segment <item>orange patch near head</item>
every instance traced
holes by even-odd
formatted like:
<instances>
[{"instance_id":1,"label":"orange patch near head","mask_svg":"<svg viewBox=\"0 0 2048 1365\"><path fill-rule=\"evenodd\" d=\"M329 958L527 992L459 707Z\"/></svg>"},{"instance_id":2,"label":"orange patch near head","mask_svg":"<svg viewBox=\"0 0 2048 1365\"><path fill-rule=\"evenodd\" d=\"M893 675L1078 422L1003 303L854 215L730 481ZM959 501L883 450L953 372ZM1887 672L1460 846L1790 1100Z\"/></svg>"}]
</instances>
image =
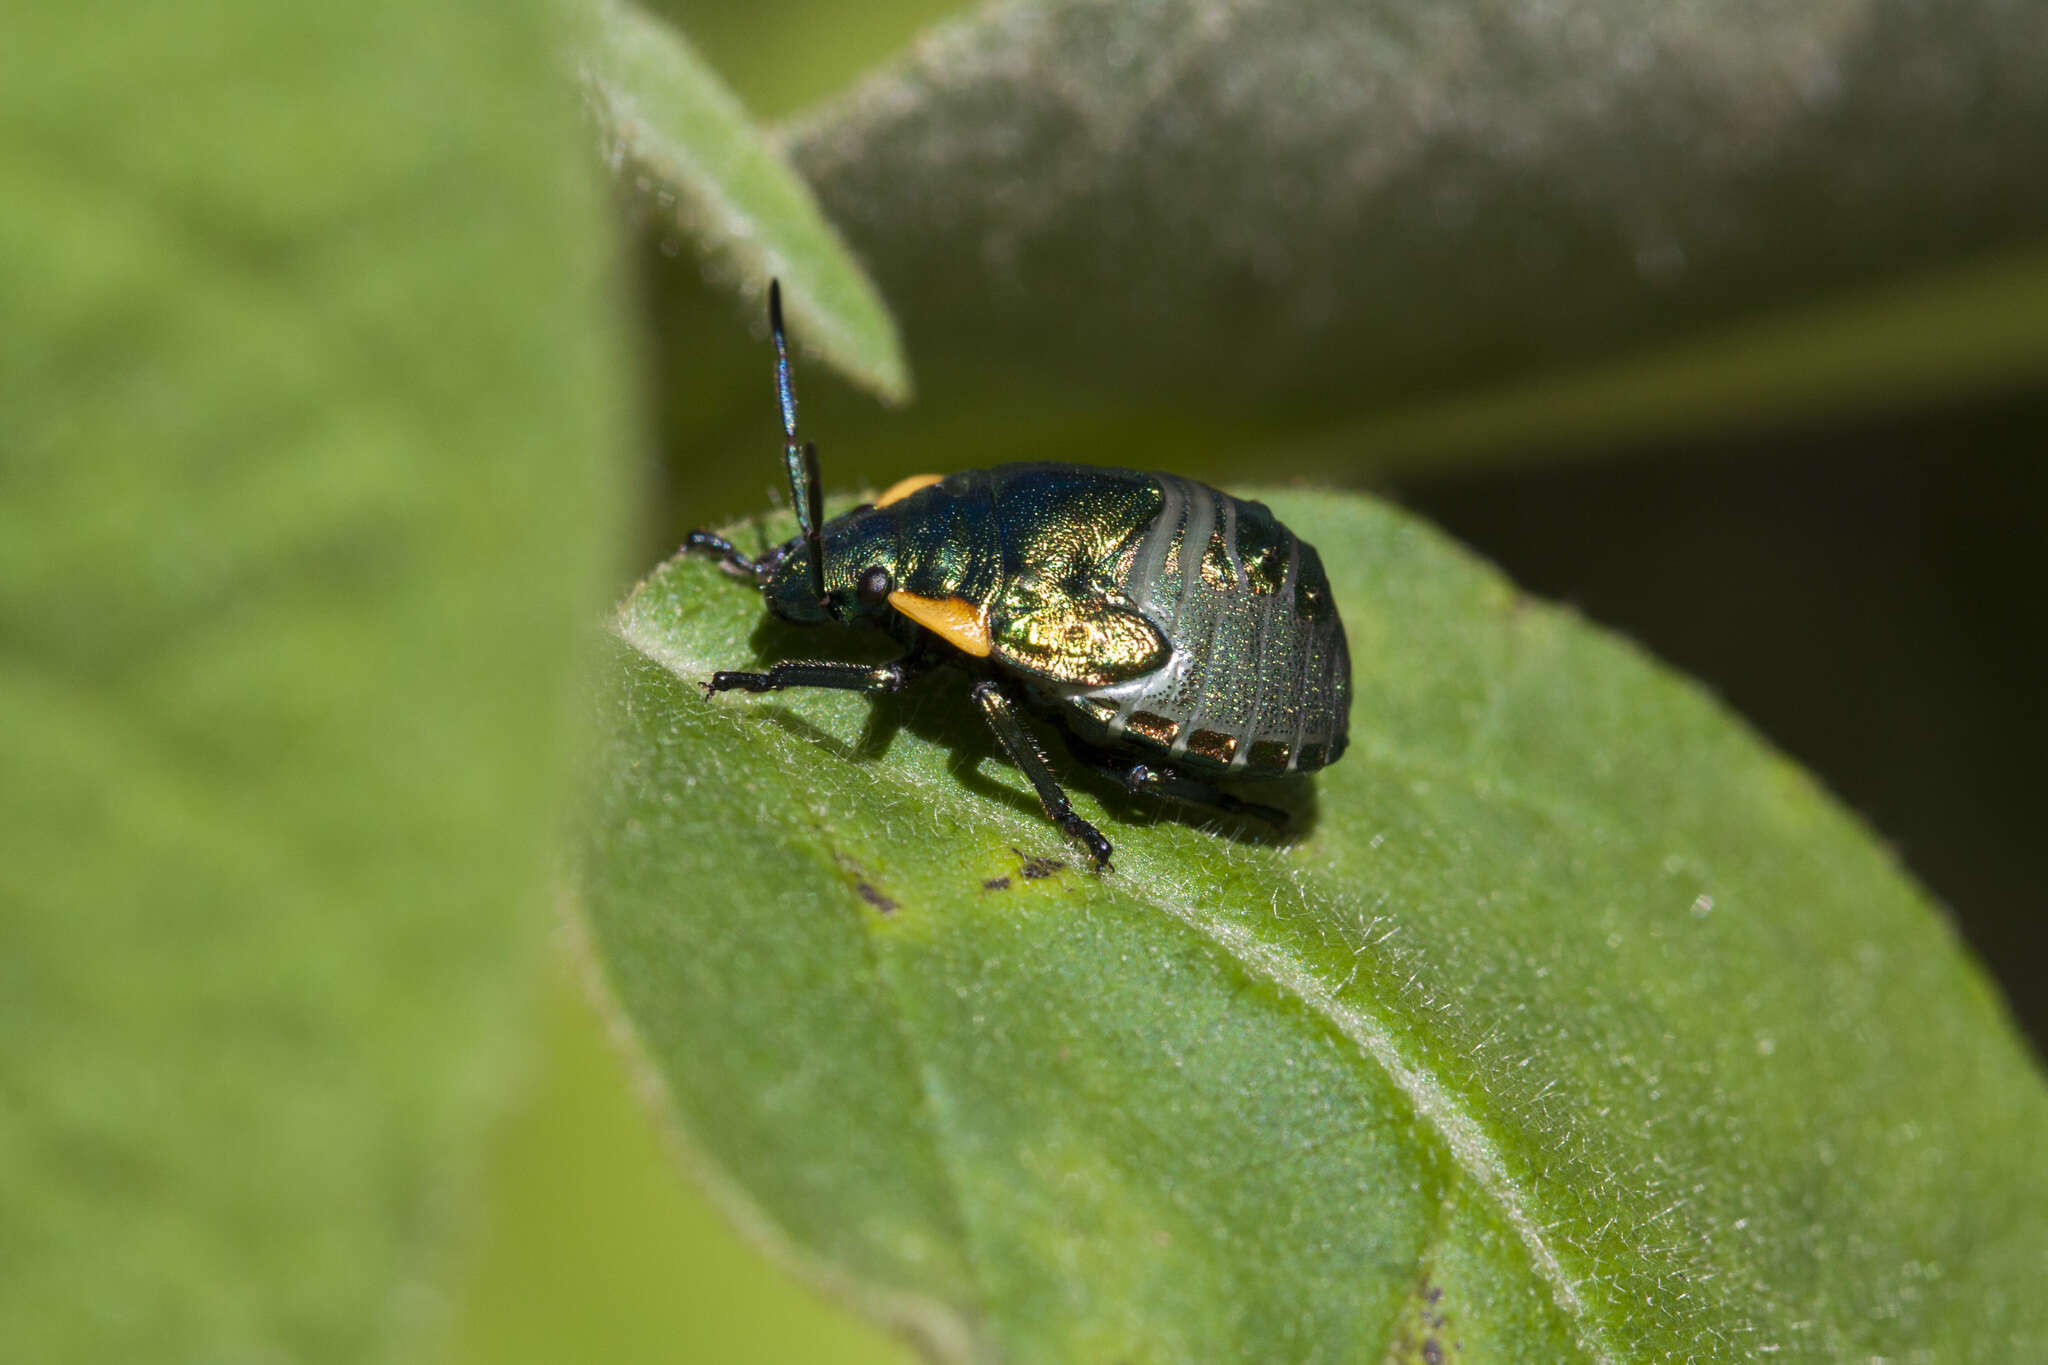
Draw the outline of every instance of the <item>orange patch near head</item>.
<instances>
[{"instance_id":1,"label":"orange patch near head","mask_svg":"<svg viewBox=\"0 0 2048 1365\"><path fill-rule=\"evenodd\" d=\"M878 496L874 505L878 507L886 507L942 480L943 476L935 474L921 474L907 477L892 485Z\"/></svg>"},{"instance_id":2,"label":"orange patch near head","mask_svg":"<svg viewBox=\"0 0 2048 1365\"><path fill-rule=\"evenodd\" d=\"M976 657L987 657L991 652L991 635L985 608L959 598L932 599L897 590L887 595L889 604L906 617L936 634L963 652Z\"/></svg>"}]
</instances>

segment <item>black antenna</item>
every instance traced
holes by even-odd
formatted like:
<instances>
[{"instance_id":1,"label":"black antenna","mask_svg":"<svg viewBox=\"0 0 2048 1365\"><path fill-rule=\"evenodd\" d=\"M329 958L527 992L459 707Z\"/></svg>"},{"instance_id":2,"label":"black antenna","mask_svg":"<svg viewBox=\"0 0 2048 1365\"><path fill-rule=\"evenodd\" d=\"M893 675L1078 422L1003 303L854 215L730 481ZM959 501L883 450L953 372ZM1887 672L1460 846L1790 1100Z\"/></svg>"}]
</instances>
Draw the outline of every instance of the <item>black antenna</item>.
<instances>
[{"instance_id":1,"label":"black antenna","mask_svg":"<svg viewBox=\"0 0 2048 1365\"><path fill-rule=\"evenodd\" d=\"M816 445L797 440L797 412L782 311L779 280L771 280L769 295L770 324L776 350L776 376L778 397L785 438L785 459L800 532L810 556L810 577L814 596L821 605L825 601L824 572L820 524L822 520L822 497Z\"/></svg>"}]
</instances>

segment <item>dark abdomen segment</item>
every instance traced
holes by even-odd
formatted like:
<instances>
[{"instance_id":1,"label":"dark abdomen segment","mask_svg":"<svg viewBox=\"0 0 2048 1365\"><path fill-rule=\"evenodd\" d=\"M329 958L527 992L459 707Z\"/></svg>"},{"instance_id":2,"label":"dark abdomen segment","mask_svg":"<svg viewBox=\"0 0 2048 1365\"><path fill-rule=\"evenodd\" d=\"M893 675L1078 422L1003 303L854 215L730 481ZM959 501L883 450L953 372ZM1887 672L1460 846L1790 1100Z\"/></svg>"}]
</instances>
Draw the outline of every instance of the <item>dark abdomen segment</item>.
<instances>
[{"instance_id":1,"label":"dark abdomen segment","mask_svg":"<svg viewBox=\"0 0 2048 1365\"><path fill-rule=\"evenodd\" d=\"M1131 682L1070 695L1082 733L1162 753L1187 770L1222 776L1253 777L1314 770L1337 758L1346 744L1350 682L1347 644L1320 557L1258 502L1239 500L1191 480L1157 474L1163 502L1155 518L1133 541L1121 568L1121 590L1166 633L1174 652L1165 667Z\"/></svg>"}]
</instances>

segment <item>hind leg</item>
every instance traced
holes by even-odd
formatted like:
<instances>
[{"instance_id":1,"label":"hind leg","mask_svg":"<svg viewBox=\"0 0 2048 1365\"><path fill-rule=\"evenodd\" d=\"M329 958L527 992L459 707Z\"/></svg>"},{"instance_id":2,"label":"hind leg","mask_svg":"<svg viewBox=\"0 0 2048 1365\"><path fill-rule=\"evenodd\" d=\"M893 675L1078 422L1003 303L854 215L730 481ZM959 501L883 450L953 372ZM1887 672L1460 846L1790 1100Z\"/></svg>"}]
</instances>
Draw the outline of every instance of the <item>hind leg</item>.
<instances>
[{"instance_id":1,"label":"hind leg","mask_svg":"<svg viewBox=\"0 0 2048 1365\"><path fill-rule=\"evenodd\" d=\"M1287 811L1260 803L1246 802L1213 784L1188 775L1165 763L1152 760L1137 760L1075 741L1069 744L1078 759L1132 793L1211 807L1232 815L1248 815L1278 827L1286 824L1289 818Z\"/></svg>"}]
</instances>

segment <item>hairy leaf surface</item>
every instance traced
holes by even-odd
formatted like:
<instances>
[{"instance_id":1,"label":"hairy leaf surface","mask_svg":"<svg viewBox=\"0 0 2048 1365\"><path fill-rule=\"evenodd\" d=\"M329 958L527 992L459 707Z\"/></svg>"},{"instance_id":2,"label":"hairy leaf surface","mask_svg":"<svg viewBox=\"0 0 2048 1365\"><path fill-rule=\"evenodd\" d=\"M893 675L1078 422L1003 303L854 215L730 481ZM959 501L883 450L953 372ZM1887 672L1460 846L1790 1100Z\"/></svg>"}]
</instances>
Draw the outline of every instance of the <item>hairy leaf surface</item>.
<instances>
[{"instance_id":1,"label":"hairy leaf surface","mask_svg":"<svg viewBox=\"0 0 2048 1365\"><path fill-rule=\"evenodd\" d=\"M1709 0L1694 4L1400 0L1037 0L988 6L945 28L792 126L791 155L891 300L936 392L994 370L1061 406L1094 399L1218 421L1305 422L1626 357L1647 346L1804 310L1924 271L2039 244L2048 227L2048 84L2048 10L1984 0L1932 7L1906 0ZM2008 298L1936 321L1907 311L1875 347L1837 338L1820 375L1795 367L1812 403L1885 393L1923 367L2011 371L2017 327L2030 374L2048 365L2048 336L2032 303ZM1664 429L1783 401L1782 383L1721 365L1719 401L1668 375ZM1386 432L1387 458L1513 449L1512 430L1487 443ZM2018 268L2038 299L2039 260ZM1598 438L1598 420L1557 434Z\"/></svg>"},{"instance_id":2,"label":"hairy leaf surface","mask_svg":"<svg viewBox=\"0 0 2048 1365\"><path fill-rule=\"evenodd\" d=\"M1323 551L1358 665L1352 752L1313 782L1280 790L1294 834L1162 816L1073 776L1078 805L1117 842L1116 871L1098 877L1049 825L943 673L904 697L702 695L714 668L864 648L851 638L763 626L757 598L701 560L670 562L619 613L612 731L583 888L589 931L612 993L690 1143L769 1242L947 1358L1030 1360L1529 1360L2027 1358L2048 1349L2048 1309L2034 1289L2048 1269L2048 1095L1989 992L1930 904L1863 828L1697 689L1565 612L1534 602L1412 520L1357 498L1275 494L1274 509Z\"/></svg>"}]
</instances>

